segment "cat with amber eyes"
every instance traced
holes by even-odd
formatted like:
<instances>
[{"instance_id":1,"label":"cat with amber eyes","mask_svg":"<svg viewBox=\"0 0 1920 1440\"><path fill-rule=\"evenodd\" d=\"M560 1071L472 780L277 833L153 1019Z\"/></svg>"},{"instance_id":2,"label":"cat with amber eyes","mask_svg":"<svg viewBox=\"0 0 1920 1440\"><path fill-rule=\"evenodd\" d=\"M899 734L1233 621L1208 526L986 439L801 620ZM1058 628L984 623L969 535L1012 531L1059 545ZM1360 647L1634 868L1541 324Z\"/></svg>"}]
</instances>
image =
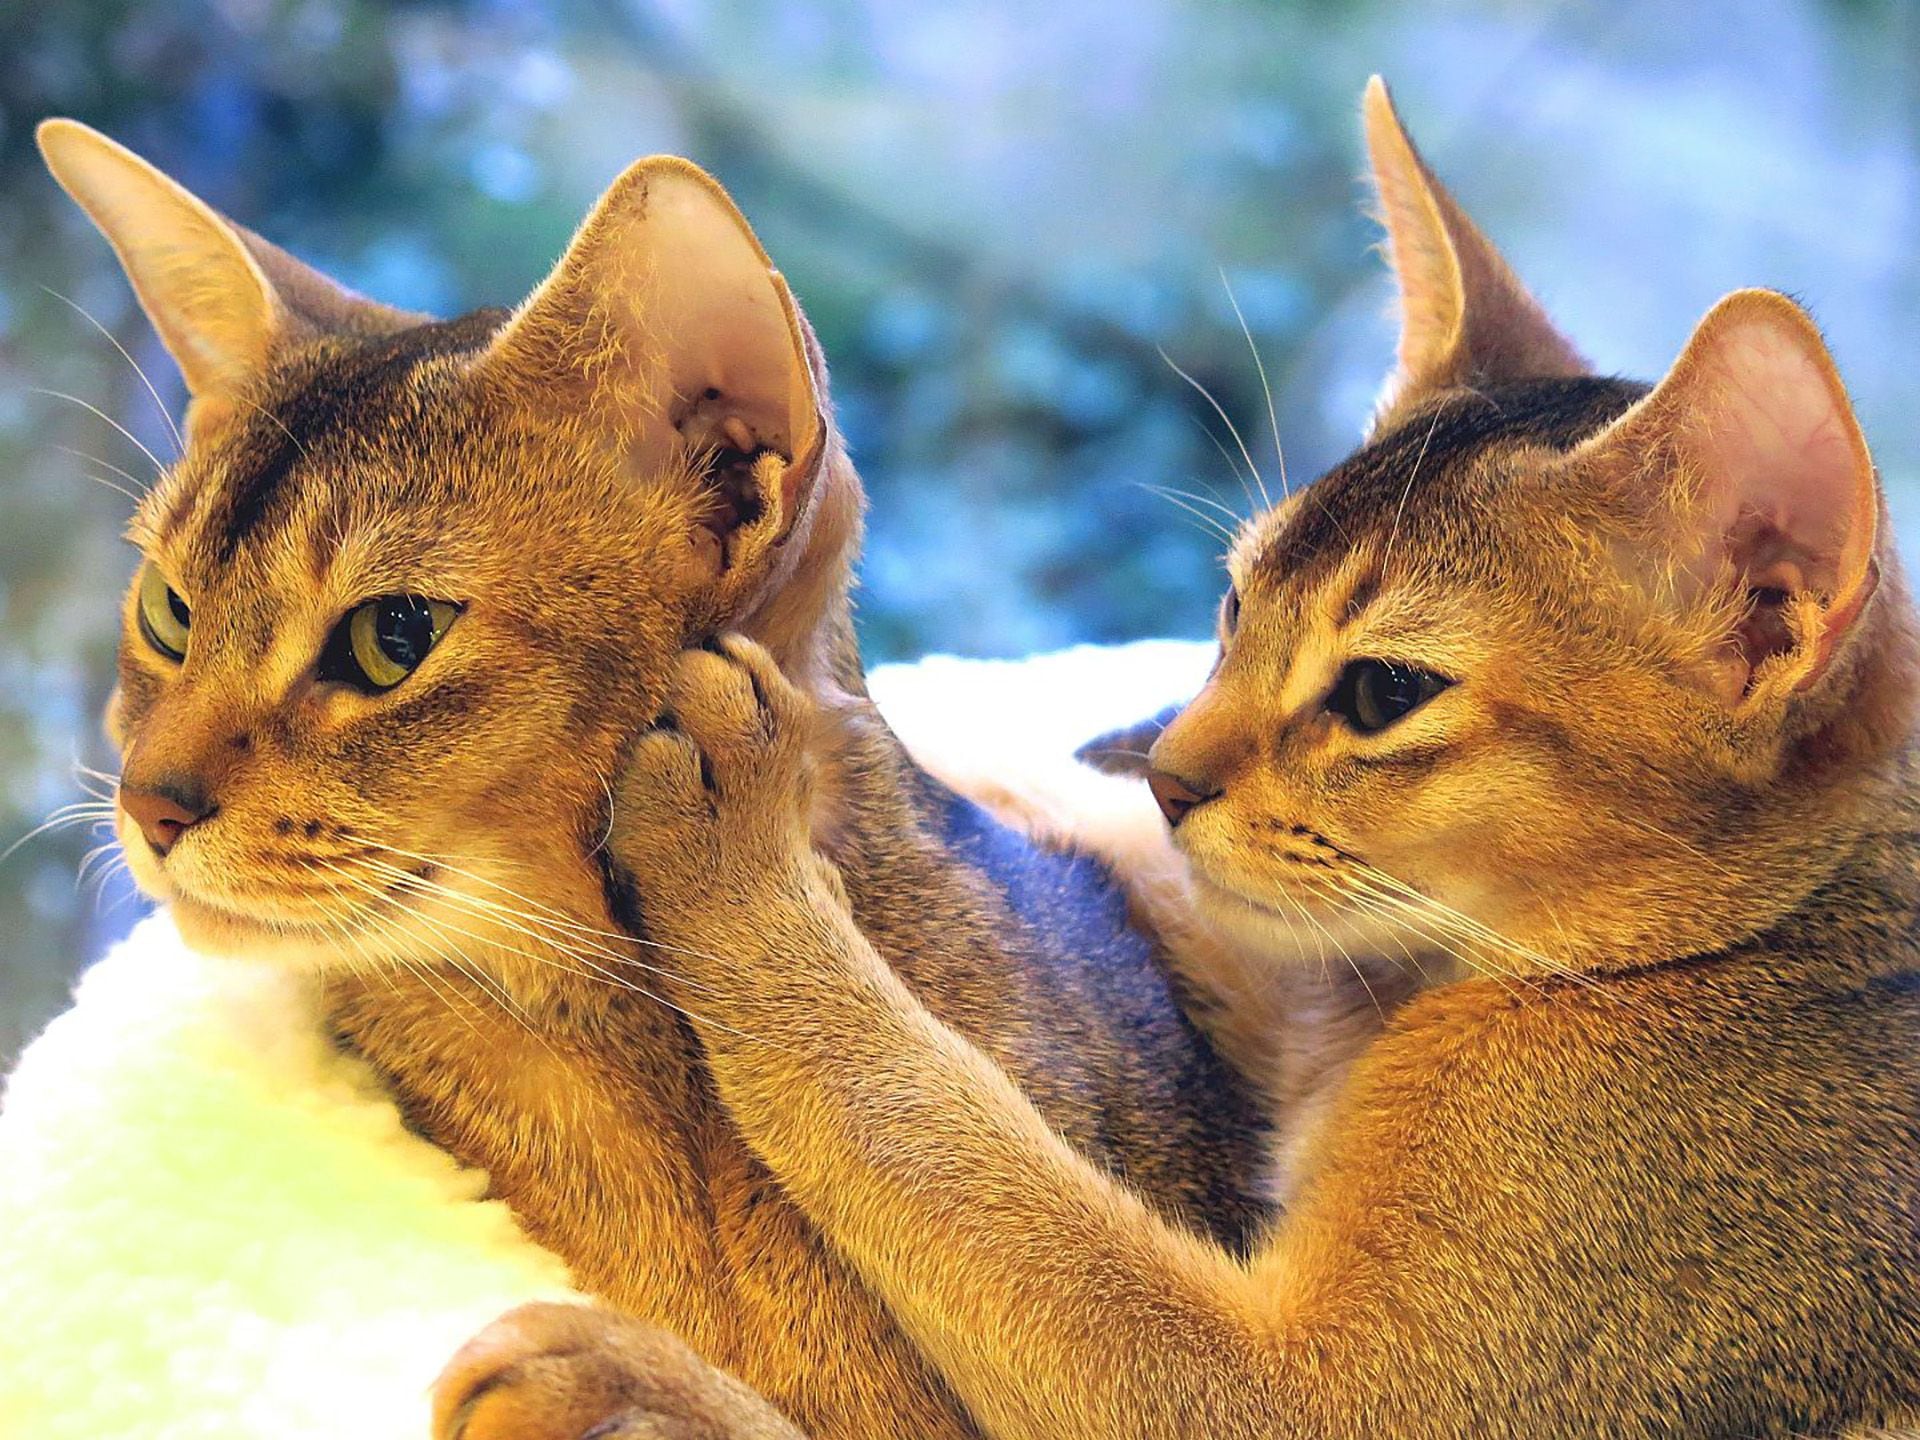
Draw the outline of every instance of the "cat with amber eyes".
<instances>
[{"instance_id":1,"label":"cat with amber eyes","mask_svg":"<svg viewBox=\"0 0 1920 1440\"><path fill-rule=\"evenodd\" d=\"M1153 745L1154 785L1203 912L1253 963L1216 977L1215 1016L1265 1002L1226 983L1302 957L1293 921L1322 928L1362 963L1404 962L1399 989L1344 1059L1297 1150L1289 1211L1246 1253L1164 1219L1121 1177L1086 1163L998 1065L916 1001L836 896L831 848L811 843L808 751L818 709L746 638L683 656L668 689L679 724L644 738L622 791L611 844L623 856L644 836L701 859L697 887L630 853L657 935L728 961L691 964L718 1093L753 1146L998 1440L1314 1437L1807 1436L1920 1420L1920 807L1914 762L1916 627L1869 454L1822 338L1803 310L1775 292L1742 291L1717 304L1655 387L1593 375L1414 150L1377 80L1365 99L1367 137L1405 311L1398 370L1365 445L1240 534L1214 675Z\"/></svg>"},{"instance_id":2,"label":"cat with amber eyes","mask_svg":"<svg viewBox=\"0 0 1920 1440\"><path fill-rule=\"evenodd\" d=\"M39 132L49 167L110 240L191 390L184 453L141 502L130 529L144 563L129 593L110 730L123 751L118 832L134 874L194 946L314 971L341 1043L377 1067L417 1130L473 1166L606 1311L551 1306L514 1313L460 1354L436 1392L440 1434L474 1439L711 1433L880 1440L977 1434L973 1419L885 1309L755 1160L716 1098L687 1015L662 990L686 957L648 937L647 905L607 846L612 791L638 731L659 724L679 650L726 626L749 632L842 721L821 737L822 822L842 860L836 896L935 1007L987 1049L1086 1153L1229 1244L1256 1225L1259 1117L1177 1003L1164 958L1098 864L1030 847L915 769L866 700L848 597L862 495L826 408L823 365L785 284L719 186L683 160L640 161L604 195L553 272L520 308L437 322L347 293L85 126L54 120Z\"/></svg>"}]
</instances>

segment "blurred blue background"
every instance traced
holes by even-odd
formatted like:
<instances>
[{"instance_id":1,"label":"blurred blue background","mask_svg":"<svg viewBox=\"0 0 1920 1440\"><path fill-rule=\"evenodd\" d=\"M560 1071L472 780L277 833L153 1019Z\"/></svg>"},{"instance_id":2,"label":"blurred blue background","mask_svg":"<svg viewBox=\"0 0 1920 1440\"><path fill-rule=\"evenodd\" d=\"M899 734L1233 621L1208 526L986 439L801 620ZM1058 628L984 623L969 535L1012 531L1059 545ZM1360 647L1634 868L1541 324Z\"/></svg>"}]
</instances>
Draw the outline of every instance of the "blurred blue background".
<instances>
[{"instance_id":1,"label":"blurred blue background","mask_svg":"<svg viewBox=\"0 0 1920 1440\"><path fill-rule=\"evenodd\" d=\"M1357 98L1369 71L1384 72L1427 155L1599 366L1654 376L1716 296L1739 285L1772 284L1802 296L1826 325L1909 534L1920 530L1920 390L1911 378L1920 281L1920 13L1893 0L1354 3L1325 0L994 0L963 7L895 0L684 0L375 4L357 0L0 4L0 818L1 844L77 793L73 763L109 764L96 719L109 687L118 590L132 567L118 485L171 455L167 429L125 361L60 295L100 320L178 404L178 382L106 250L39 169L30 126L52 112L82 117L143 152L233 216L376 297L438 312L516 300L542 275L601 186L639 153L691 155L726 182L795 286L832 359L834 394L874 503L860 618L871 658L1011 653L1072 642L1205 632L1220 586L1220 536L1147 483L1246 506L1238 444L1161 351L1217 396L1271 486L1277 467L1260 377L1234 304L1265 361L1290 472L1309 476L1353 444L1391 352L1388 289L1361 206ZM0 866L0 1064L61 1003L76 967L134 919L137 901L74 880L92 836L63 830L34 840Z\"/></svg>"}]
</instances>

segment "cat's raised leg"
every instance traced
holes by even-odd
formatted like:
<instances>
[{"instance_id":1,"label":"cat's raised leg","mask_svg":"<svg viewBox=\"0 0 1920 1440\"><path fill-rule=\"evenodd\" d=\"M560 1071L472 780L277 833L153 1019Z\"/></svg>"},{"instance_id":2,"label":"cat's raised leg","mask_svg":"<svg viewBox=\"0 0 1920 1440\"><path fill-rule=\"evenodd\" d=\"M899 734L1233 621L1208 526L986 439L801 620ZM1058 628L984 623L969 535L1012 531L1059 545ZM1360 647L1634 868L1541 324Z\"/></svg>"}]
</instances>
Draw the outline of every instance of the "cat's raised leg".
<instances>
[{"instance_id":1,"label":"cat's raised leg","mask_svg":"<svg viewBox=\"0 0 1920 1440\"><path fill-rule=\"evenodd\" d=\"M676 1335L597 1305L537 1303L513 1309L475 1336L455 1356L433 1387L433 1440L803 1440L802 1434L755 1392L733 1376L707 1363Z\"/></svg>"},{"instance_id":2,"label":"cat's raised leg","mask_svg":"<svg viewBox=\"0 0 1920 1440\"><path fill-rule=\"evenodd\" d=\"M1333 1432L1309 1419L1313 1388L1276 1385L1249 1275L1196 1236L1172 1226L1073 1150L989 1058L928 1012L860 932L831 865L811 844L809 747L832 742L832 724L791 686L762 647L734 635L680 656L663 722L638 740L617 796L611 850L632 873L637 914L684 975L678 998L698 1028L722 1096L745 1135L791 1193L877 1290L990 1435L1015 1440L1208 1434L1221 1438ZM1087 1374L1110 1371L1126 1377L1113 1387L1088 1387Z\"/></svg>"}]
</instances>

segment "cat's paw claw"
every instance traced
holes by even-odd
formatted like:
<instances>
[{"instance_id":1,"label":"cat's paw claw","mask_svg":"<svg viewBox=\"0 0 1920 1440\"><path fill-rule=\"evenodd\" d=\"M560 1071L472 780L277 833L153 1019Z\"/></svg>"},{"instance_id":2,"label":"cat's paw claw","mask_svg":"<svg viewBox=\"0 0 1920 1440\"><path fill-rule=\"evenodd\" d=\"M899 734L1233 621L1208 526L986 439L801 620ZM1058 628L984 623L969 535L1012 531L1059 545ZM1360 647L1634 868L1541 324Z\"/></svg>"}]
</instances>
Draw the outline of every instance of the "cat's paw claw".
<instances>
[{"instance_id":1,"label":"cat's paw claw","mask_svg":"<svg viewBox=\"0 0 1920 1440\"><path fill-rule=\"evenodd\" d=\"M707 1364L677 1337L613 1311L586 1305L538 1303L512 1309L474 1337L454 1357L433 1387L433 1440L719 1440L788 1440L796 1434L772 1408L737 1380Z\"/></svg>"}]
</instances>

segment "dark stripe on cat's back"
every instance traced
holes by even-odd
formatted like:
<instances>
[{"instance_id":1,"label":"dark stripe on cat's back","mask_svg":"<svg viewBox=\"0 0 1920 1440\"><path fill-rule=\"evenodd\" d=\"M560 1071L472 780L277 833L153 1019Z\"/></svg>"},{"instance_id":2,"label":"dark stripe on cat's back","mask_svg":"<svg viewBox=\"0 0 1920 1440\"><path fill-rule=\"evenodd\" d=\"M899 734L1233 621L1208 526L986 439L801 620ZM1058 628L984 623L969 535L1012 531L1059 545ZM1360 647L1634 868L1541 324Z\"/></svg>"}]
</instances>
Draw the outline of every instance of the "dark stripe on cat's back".
<instances>
[{"instance_id":1,"label":"dark stripe on cat's back","mask_svg":"<svg viewBox=\"0 0 1920 1440\"><path fill-rule=\"evenodd\" d=\"M208 523L218 561L230 563L240 546L256 535L275 512L292 475L314 446L333 432L370 422L414 369L430 359L476 351L496 332L508 312L487 308L445 322L432 322L369 340L358 341L323 361L290 392L262 411L252 429L253 455L222 494Z\"/></svg>"},{"instance_id":2,"label":"dark stripe on cat's back","mask_svg":"<svg viewBox=\"0 0 1920 1440\"><path fill-rule=\"evenodd\" d=\"M1092 856L1045 848L1001 823L979 806L922 774L922 804L948 852L986 877L1021 924L1029 944L1008 943L1008 953L1025 961L1028 982L1054 997L1062 1054L1074 1055L1073 1031L1084 1025L1105 1033L1079 1035L1083 1076L1098 1107L1096 1157L1164 1202L1179 1192L1192 1208L1185 1214L1231 1248L1246 1245L1267 1219L1252 1193L1268 1126L1244 1087L1189 1015L1162 948L1135 924L1125 890L1105 864Z\"/></svg>"}]
</instances>

